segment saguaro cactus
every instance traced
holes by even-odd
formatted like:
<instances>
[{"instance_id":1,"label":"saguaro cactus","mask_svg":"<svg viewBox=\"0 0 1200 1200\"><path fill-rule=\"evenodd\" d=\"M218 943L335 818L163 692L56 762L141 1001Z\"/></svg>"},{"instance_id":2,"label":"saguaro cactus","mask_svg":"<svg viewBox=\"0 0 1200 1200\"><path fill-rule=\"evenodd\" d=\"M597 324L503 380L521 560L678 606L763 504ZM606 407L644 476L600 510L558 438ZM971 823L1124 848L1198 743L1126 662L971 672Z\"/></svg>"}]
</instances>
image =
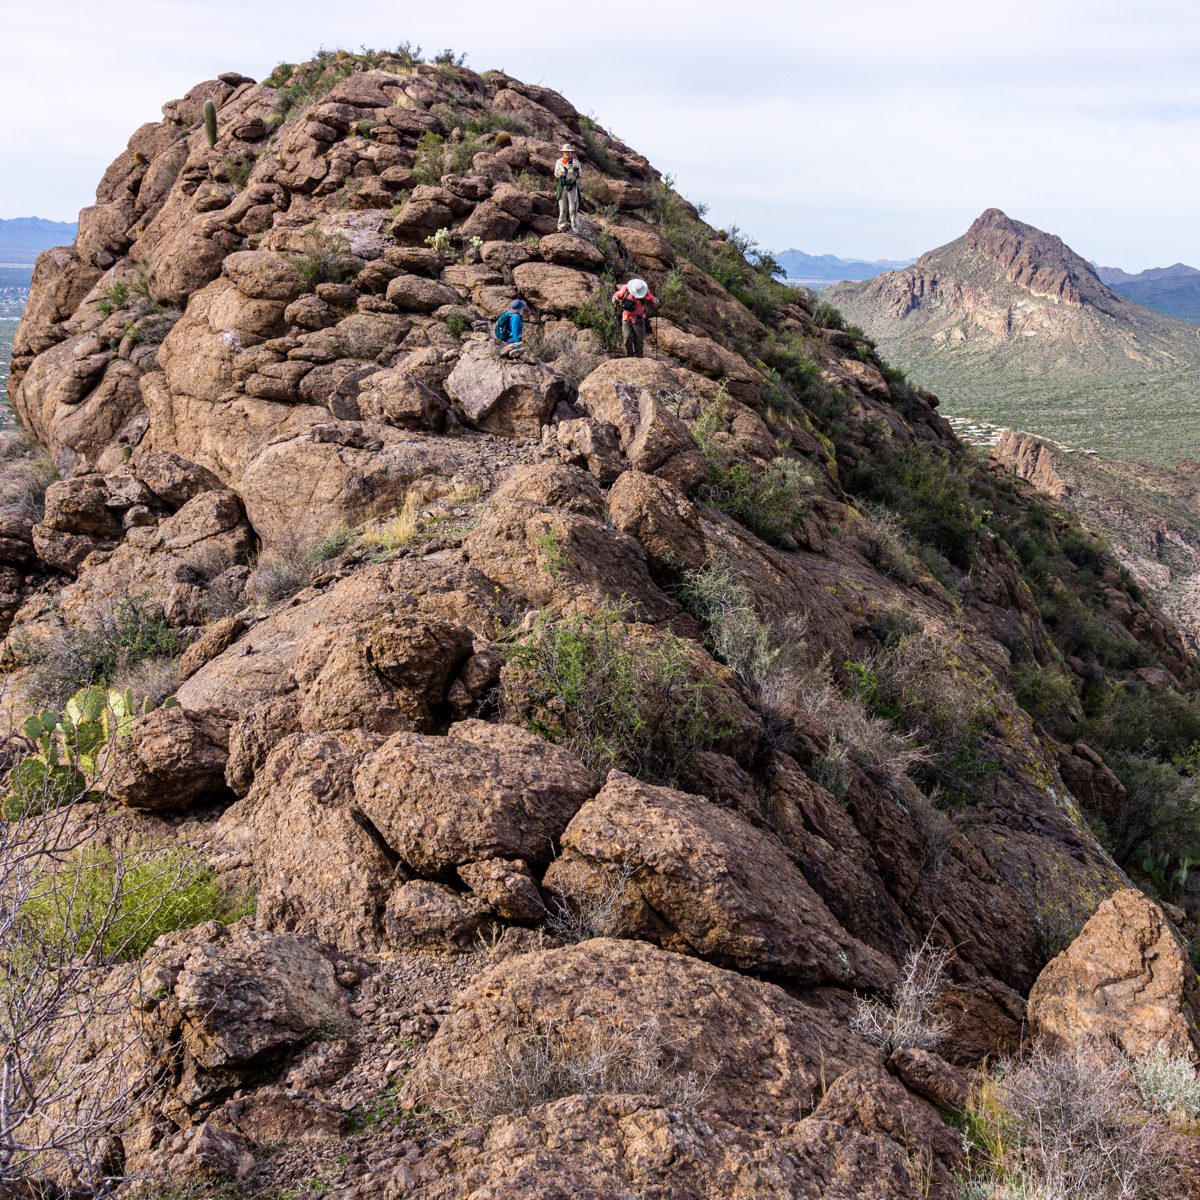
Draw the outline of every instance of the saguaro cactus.
<instances>
[{"instance_id":1,"label":"saguaro cactus","mask_svg":"<svg viewBox=\"0 0 1200 1200\"><path fill-rule=\"evenodd\" d=\"M204 122L206 138L209 146L214 146L217 138L216 107L212 100L207 100L204 106Z\"/></svg>"}]
</instances>

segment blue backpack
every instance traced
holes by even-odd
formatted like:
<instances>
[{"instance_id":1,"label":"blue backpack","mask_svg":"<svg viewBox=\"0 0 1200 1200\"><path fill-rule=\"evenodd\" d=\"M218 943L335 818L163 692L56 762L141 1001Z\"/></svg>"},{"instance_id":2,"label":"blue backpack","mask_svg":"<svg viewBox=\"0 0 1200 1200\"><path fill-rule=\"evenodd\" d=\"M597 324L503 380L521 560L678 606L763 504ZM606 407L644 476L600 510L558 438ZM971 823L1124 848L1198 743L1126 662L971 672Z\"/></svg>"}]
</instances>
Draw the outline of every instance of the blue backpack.
<instances>
[{"instance_id":1,"label":"blue backpack","mask_svg":"<svg viewBox=\"0 0 1200 1200\"><path fill-rule=\"evenodd\" d=\"M512 321L515 314L512 310L506 310L497 318L494 328L494 335L498 341L506 342L511 339L512 331Z\"/></svg>"}]
</instances>

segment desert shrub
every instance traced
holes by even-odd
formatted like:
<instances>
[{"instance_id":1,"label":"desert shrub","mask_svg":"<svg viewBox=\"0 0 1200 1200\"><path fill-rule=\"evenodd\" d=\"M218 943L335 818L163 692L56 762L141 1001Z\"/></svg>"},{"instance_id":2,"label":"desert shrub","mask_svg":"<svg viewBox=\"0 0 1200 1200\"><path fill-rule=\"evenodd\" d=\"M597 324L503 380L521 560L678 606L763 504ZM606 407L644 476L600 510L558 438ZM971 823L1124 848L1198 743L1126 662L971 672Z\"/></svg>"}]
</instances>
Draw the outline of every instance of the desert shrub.
<instances>
[{"instance_id":1,"label":"desert shrub","mask_svg":"<svg viewBox=\"0 0 1200 1200\"><path fill-rule=\"evenodd\" d=\"M602 173L610 175L619 173L620 165L609 151L603 139L603 132L595 122L587 117L582 117L579 122L580 136L587 161Z\"/></svg>"},{"instance_id":2,"label":"desert shrub","mask_svg":"<svg viewBox=\"0 0 1200 1200\"><path fill-rule=\"evenodd\" d=\"M610 353L617 353L622 347L622 332L615 311L602 291L579 306L572 316L573 323L581 329L589 329L596 333L605 349Z\"/></svg>"},{"instance_id":3,"label":"desert shrub","mask_svg":"<svg viewBox=\"0 0 1200 1200\"><path fill-rule=\"evenodd\" d=\"M954 803L976 798L981 782L995 771L996 764L982 756L982 739L995 712L996 691L989 677L979 667L962 661L958 638L944 633L929 630L902 636L866 661L846 663L848 672L870 715L894 722L930 748L917 776L930 785L940 787Z\"/></svg>"},{"instance_id":4,"label":"desert shrub","mask_svg":"<svg viewBox=\"0 0 1200 1200\"><path fill-rule=\"evenodd\" d=\"M1200 1076L1188 1058L1169 1054L1160 1047L1133 1064L1133 1077L1144 1105L1150 1109L1169 1116L1177 1116L1190 1120L1200 1117Z\"/></svg>"},{"instance_id":5,"label":"desert shrub","mask_svg":"<svg viewBox=\"0 0 1200 1200\"><path fill-rule=\"evenodd\" d=\"M149 602L146 596L136 595L123 598L114 608L101 613L94 624L83 629L60 625L48 640L23 649L20 662L32 668L24 688L35 705L60 709L69 697L85 685L106 682L114 678L118 670L132 667L148 659L177 657L184 647L180 636L167 622L161 609Z\"/></svg>"},{"instance_id":6,"label":"desert shrub","mask_svg":"<svg viewBox=\"0 0 1200 1200\"><path fill-rule=\"evenodd\" d=\"M444 167L444 154L445 142L442 136L428 130L421 138L417 147L417 153L413 168L414 178L419 185L437 185L445 172Z\"/></svg>"},{"instance_id":7,"label":"desert shrub","mask_svg":"<svg viewBox=\"0 0 1200 1200\"><path fill-rule=\"evenodd\" d=\"M541 617L528 637L510 647L500 705L509 716L549 740L567 746L601 776L615 766L650 782L675 783L695 754L720 739L726 733L712 682L699 679L682 643L671 634L653 640L633 635L620 609L607 609L589 617L577 612L558 624Z\"/></svg>"},{"instance_id":8,"label":"desert shrub","mask_svg":"<svg viewBox=\"0 0 1200 1200\"><path fill-rule=\"evenodd\" d=\"M908 535L900 516L881 505L872 505L855 531L858 543L867 559L883 574L898 579L901 583L910 584L920 576L920 565L910 546Z\"/></svg>"},{"instance_id":9,"label":"desert shrub","mask_svg":"<svg viewBox=\"0 0 1200 1200\"><path fill-rule=\"evenodd\" d=\"M246 586L247 595L260 604L269 604L294 595L308 585L313 573L312 565L303 546L295 545L262 552L255 561Z\"/></svg>"},{"instance_id":10,"label":"desert shrub","mask_svg":"<svg viewBox=\"0 0 1200 1200\"><path fill-rule=\"evenodd\" d=\"M1054 667L1042 667L1033 662L1019 665L1014 671L1013 694L1018 704L1031 716L1058 737L1065 738L1075 728L1082 716L1079 700L1071 680L1061 669Z\"/></svg>"},{"instance_id":11,"label":"desert shrub","mask_svg":"<svg viewBox=\"0 0 1200 1200\"><path fill-rule=\"evenodd\" d=\"M20 910L20 919L36 926L38 940L53 943L69 941L84 955L111 961L135 961L161 935L211 920L227 922L246 914L246 902L231 903L218 888L214 871L194 857L178 850L146 850L120 853L99 846L72 854L65 862L44 873Z\"/></svg>"},{"instance_id":12,"label":"desert shrub","mask_svg":"<svg viewBox=\"0 0 1200 1200\"><path fill-rule=\"evenodd\" d=\"M125 663L119 666L110 682L111 688L116 691L129 693L137 709L158 707L174 692L178 675L178 658L164 656L151 656L134 663Z\"/></svg>"},{"instance_id":13,"label":"desert shrub","mask_svg":"<svg viewBox=\"0 0 1200 1200\"><path fill-rule=\"evenodd\" d=\"M673 1107L692 1108L703 1102L709 1079L681 1070L672 1046L653 1017L633 1026L611 1017L584 1017L569 1021L547 1021L494 1039L471 1070L458 1077L443 1077L434 1093L421 1099L456 1123L479 1122L501 1114L520 1112L570 1095L615 1094L649 1095Z\"/></svg>"},{"instance_id":14,"label":"desert shrub","mask_svg":"<svg viewBox=\"0 0 1200 1200\"><path fill-rule=\"evenodd\" d=\"M1088 819L1102 844L1123 869L1152 879L1164 893L1183 889L1193 864L1200 862L1200 781L1152 755L1119 752L1108 755L1107 761L1126 789L1126 797L1081 796Z\"/></svg>"},{"instance_id":15,"label":"desert shrub","mask_svg":"<svg viewBox=\"0 0 1200 1200\"><path fill-rule=\"evenodd\" d=\"M349 243L341 234L328 235L314 229L309 232L305 239L303 252L293 258L293 262L305 290L312 293L319 284L327 282L340 283L349 281L357 274L361 264L351 253Z\"/></svg>"},{"instance_id":16,"label":"desert shrub","mask_svg":"<svg viewBox=\"0 0 1200 1200\"><path fill-rule=\"evenodd\" d=\"M814 485L811 472L794 460L778 457L761 466L720 456L709 460L706 480L697 493L700 499L729 515L766 541L778 544L794 531L808 511L808 499Z\"/></svg>"},{"instance_id":17,"label":"desert shrub","mask_svg":"<svg viewBox=\"0 0 1200 1200\"><path fill-rule=\"evenodd\" d=\"M551 364L577 385L599 364L600 359L595 353L589 352L569 329L554 325L549 333L542 332L537 341L530 337L534 352L541 361ZM527 327L528 334L532 327Z\"/></svg>"},{"instance_id":18,"label":"desert shrub","mask_svg":"<svg viewBox=\"0 0 1200 1200\"><path fill-rule=\"evenodd\" d=\"M448 331L454 338L461 338L470 328L471 323L468 315L465 311L457 309L448 314L446 321Z\"/></svg>"},{"instance_id":19,"label":"desert shrub","mask_svg":"<svg viewBox=\"0 0 1200 1200\"><path fill-rule=\"evenodd\" d=\"M796 719L811 727L824 730L829 740L829 748L811 773L824 787L828 779L844 789L840 793L830 788L841 799L849 785L849 770L854 766L880 779L911 774L928 761L928 751L918 745L912 735L900 732L892 721L869 713L858 692L844 692L834 681L830 662L827 658L794 674L792 678L793 689L787 702Z\"/></svg>"},{"instance_id":20,"label":"desert shrub","mask_svg":"<svg viewBox=\"0 0 1200 1200\"><path fill-rule=\"evenodd\" d=\"M865 459L848 474L847 491L885 505L895 513L914 537L963 571L970 567L978 534L979 521L966 475L948 455L917 446L907 449L884 463L873 457Z\"/></svg>"},{"instance_id":21,"label":"desert shrub","mask_svg":"<svg viewBox=\"0 0 1200 1200\"><path fill-rule=\"evenodd\" d=\"M578 943L600 937L618 937L624 927L623 915L629 883L634 877L634 868L628 864L603 864L603 876L600 881L590 878L586 891L568 886L561 887L553 896L544 923L547 932L568 942Z\"/></svg>"},{"instance_id":22,"label":"desert shrub","mask_svg":"<svg viewBox=\"0 0 1200 1200\"><path fill-rule=\"evenodd\" d=\"M419 506L411 495L406 497L400 511L390 518L380 523L367 526L361 535L361 543L369 549L379 552L391 552L412 543L421 529L418 517Z\"/></svg>"},{"instance_id":23,"label":"desert shrub","mask_svg":"<svg viewBox=\"0 0 1200 1200\"><path fill-rule=\"evenodd\" d=\"M342 523L329 529L308 545L304 552L306 560L314 567L343 553L350 545L354 537L353 531L346 524Z\"/></svg>"},{"instance_id":24,"label":"desert shrub","mask_svg":"<svg viewBox=\"0 0 1200 1200\"><path fill-rule=\"evenodd\" d=\"M813 312L813 318L816 324L821 327L836 330L845 330L846 324L843 315L837 307L825 300L820 300L815 306Z\"/></svg>"},{"instance_id":25,"label":"desert shrub","mask_svg":"<svg viewBox=\"0 0 1200 1200\"><path fill-rule=\"evenodd\" d=\"M43 517L45 493L49 485L59 477L53 464L33 439L21 429L0 433L0 509L36 521Z\"/></svg>"},{"instance_id":26,"label":"desert shrub","mask_svg":"<svg viewBox=\"0 0 1200 1200\"><path fill-rule=\"evenodd\" d=\"M965 1121L969 1177L963 1195L988 1200L994 1197L1066 1200L1161 1200L1178 1193L1171 1184L1162 1119L1145 1107L1127 1062L1106 1046L1081 1043L1057 1053L1038 1047L1025 1060L981 1075L975 1084Z\"/></svg>"},{"instance_id":27,"label":"desert shrub","mask_svg":"<svg viewBox=\"0 0 1200 1200\"><path fill-rule=\"evenodd\" d=\"M936 1007L947 986L946 973L950 953L926 941L906 954L901 971L901 977L888 1000L857 997L851 1029L866 1041L881 1048L887 1054L902 1048L935 1049L950 1030L950 1022Z\"/></svg>"},{"instance_id":28,"label":"desert shrub","mask_svg":"<svg viewBox=\"0 0 1200 1200\"><path fill-rule=\"evenodd\" d=\"M748 590L734 578L727 559L722 557L711 561L702 570L685 572L680 591L681 603L706 627L706 645L714 655L730 666L747 687L759 694L768 688L780 675L789 673L794 664L799 647L797 629L782 630L771 626L758 617Z\"/></svg>"},{"instance_id":29,"label":"desert shrub","mask_svg":"<svg viewBox=\"0 0 1200 1200\"><path fill-rule=\"evenodd\" d=\"M269 78L277 89L276 104L277 113L286 121L291 119L327 93L353 70L353 59L349 57L341 58L327 50L320 50L311 62L293 66L280 63Z\"/></svg>"}]
</instances>

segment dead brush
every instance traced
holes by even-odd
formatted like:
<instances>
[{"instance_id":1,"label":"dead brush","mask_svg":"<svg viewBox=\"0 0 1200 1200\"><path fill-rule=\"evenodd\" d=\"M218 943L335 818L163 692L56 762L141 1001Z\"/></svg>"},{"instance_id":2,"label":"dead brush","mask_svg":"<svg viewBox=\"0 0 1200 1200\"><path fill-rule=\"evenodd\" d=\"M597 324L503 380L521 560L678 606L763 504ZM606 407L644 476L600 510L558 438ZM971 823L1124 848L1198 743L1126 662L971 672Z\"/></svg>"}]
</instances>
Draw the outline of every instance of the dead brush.
<instances>
[{"instance_id":1,"label":"dead brush","mask_svg":"<svg viewBox=\"0 0 1200 1200\"><path fill-rule=\"evenodd\" d=\"M946 971L950 956L948 950L933 946L927 938L921 945L909 951L903 962L900 980L888 1000L858 998L850 1028L864 1040L879 1047L887 1054L902 1048L935 1049L949 1032L950 1022L936 1007L946 988Z\"/></svg>"},{"instance_id":2,"label":"dead brush","mask_svg":"<svg viewBox=\"0 0 1200 1200\"><path fill-rule=\"evenodd\" d=\"M614 1014L537 1024L494 1039L467 1074L442 1079L433 1093L422 1100L455 1124L478 1123L499 1115L520 1112L573 1095L616 1094L647 1095L672 1106L695 1108L703 1104L712 1076L681 1070L678 1058L655 1017L630 1026L622 1023Z\"/></svg>"}]
</instances>

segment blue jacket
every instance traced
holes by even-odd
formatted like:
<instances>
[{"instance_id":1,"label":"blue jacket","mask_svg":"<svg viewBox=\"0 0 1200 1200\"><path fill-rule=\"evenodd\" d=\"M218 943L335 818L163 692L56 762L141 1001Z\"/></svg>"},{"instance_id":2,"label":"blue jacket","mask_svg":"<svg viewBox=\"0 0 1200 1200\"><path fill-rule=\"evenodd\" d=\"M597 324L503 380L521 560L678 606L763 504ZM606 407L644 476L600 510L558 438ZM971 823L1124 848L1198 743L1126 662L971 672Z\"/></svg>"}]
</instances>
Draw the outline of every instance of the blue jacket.
<instances>
[{"instance_id":1,"label":"blue jacket","mask_svg":"<svg viewBox=\"0 0 1200 1200\"><path fill-rule=\"evenodd\" d=\"M512 344L523 342L523 319L520 312L513 310L506 310L497 321L497 336L501 341ZM507 336L500 336L500 322L507 318Z\"/></svg>"}]
</instances>

